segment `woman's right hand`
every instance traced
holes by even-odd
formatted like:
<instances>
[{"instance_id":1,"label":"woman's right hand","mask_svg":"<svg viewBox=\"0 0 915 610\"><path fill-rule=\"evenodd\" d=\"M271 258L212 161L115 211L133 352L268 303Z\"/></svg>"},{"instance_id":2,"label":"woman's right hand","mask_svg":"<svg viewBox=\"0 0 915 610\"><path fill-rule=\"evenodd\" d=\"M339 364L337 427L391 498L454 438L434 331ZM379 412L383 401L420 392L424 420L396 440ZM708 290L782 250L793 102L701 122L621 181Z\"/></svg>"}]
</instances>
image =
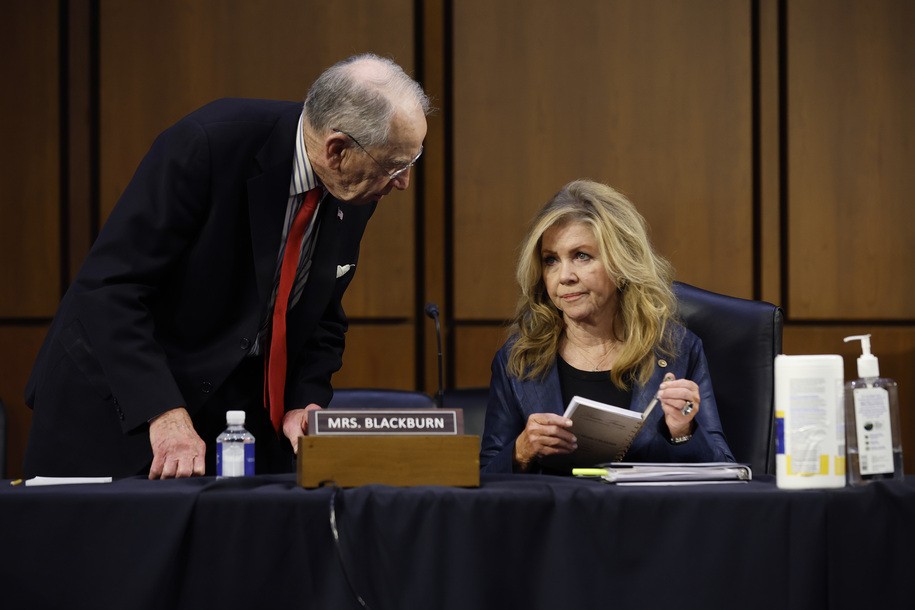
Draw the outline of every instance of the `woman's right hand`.
<instances>
[{"instance_id":1,"label":"woman's right hand","mask_svg":"<svg viewBox=\"0 0 915 610\"><path fill-rule=\"evenodd\" d=\"M577 440L571 431L572 421L560 415L552 413L536 413L529 416L526 426L515 442L514 459L516 471L524 472L528 470L532 461L536 458L545 456L570 453L577 448Z\"/></svg>"}]
</instances>

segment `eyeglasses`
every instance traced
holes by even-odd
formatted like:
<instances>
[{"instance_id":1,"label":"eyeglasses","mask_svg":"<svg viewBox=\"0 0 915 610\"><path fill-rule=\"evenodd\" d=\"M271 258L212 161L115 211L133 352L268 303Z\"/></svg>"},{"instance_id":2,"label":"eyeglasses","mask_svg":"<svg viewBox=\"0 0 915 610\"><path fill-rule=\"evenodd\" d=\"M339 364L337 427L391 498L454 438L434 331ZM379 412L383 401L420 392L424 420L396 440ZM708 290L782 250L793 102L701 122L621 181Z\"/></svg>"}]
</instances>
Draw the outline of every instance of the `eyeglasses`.
<instances>
[{"instance_id":1,"label":"eyeglasses","mask_svg":"<svg viewBox=\"0 0 915 610\"><path fill-rule=\"evenodd\" d=\"M365 147L353 136L345 131L333 127L332 131L343 134L348 137L368 156L369 156L388 178L389 180L393 180L400 176L415 165L423 153L422 145L418 154L408 163L398 169L393 171L386 169L386 167L367 151Z\"/></svg>"}]
</instances>

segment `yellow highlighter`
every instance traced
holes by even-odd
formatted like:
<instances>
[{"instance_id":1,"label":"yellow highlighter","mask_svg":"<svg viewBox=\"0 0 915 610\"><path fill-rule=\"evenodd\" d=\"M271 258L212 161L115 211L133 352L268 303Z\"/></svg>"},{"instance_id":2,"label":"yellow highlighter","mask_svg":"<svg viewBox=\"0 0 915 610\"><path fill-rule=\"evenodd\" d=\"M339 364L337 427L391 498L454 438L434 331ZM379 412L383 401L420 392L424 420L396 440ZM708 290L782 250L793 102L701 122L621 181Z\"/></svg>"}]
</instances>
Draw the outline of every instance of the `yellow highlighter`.
<instances>
[{"instance_id":1,"label":"yellow highlighter","mask_svg":"<svg viewBox=\"0 0 915 610\"><path fill-rule=\"evenodd\" d=\"M586 477L600 477L608 474L607 469L601 468L573 468L572 471L573 476Z\"/></svg>"}]
</instances>

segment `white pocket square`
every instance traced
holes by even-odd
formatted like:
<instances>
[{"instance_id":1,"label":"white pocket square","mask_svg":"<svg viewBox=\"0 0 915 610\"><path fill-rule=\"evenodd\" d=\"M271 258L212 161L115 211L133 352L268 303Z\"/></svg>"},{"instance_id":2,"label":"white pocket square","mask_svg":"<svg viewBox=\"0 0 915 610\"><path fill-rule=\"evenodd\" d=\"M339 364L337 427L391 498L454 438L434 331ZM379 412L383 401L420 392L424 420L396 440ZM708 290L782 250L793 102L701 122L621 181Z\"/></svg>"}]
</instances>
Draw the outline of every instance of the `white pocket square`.
<instances>
[{"instance_id":1,"label":"white pocket square","mask_svg":"<svg viewBox=\"0 0 915 610\"><path fill-rule=\"evenodd\" d=\"M349 264L345 265L337 265L336 278L340 278L350 271L356 264Z\"/></svg>"}]
</instances>

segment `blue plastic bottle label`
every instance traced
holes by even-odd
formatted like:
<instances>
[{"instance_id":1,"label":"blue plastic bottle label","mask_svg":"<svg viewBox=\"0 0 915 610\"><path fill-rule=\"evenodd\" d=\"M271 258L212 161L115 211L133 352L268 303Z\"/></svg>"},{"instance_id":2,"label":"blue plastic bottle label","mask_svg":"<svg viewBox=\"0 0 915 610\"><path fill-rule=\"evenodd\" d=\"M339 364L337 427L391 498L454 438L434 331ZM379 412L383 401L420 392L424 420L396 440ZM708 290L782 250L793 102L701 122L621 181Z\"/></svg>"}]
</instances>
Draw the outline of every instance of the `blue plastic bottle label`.
<instances>
[{"instance_id":1,"label":"blue plastic bottle label","mask_svg":"<svg viewBox=\"0 0 915 610\"><path fill-rule=\"evenodd\" d=\"M775 424L775 436L776 454L785 455L784 422L784 416L780 413L776 415Z\"/></svg>"},{"instance_id":2,"label":"blue plastic bottle label","mask_svg":"<svg viewBox=\"0 0 915 610\"><path fill-rule=\"evenodd\" d=\"M255 476L255 443L249 443L244 446L245 451L244 454L244 476Z\"/></svg>"},{"instance_id":3,"label":"blue plastic bottle label","mask_svg":"<svg viewBox=\"0 0 915 610\"><path fill-rule=\"evenodd\" d=\"M216 477L228 477L251 476L255 475L255 458L254 443L217 443L216 462Z\"/></svg>"}]
</instances>

